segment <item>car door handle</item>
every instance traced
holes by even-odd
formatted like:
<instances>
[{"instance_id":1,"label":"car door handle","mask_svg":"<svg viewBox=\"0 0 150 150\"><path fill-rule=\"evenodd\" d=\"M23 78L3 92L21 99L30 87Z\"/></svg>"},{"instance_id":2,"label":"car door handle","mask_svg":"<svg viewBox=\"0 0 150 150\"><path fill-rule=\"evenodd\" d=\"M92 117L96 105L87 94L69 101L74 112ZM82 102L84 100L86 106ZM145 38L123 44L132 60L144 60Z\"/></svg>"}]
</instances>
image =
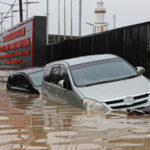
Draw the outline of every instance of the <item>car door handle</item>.
<instances>
[{"instance_id":1,"label":"car door handle","mask_svg":"<svg viewBox=\"0 0 150 150\"><path fill-rule=\"evenodd\" d=\"M56 91L56 96L59 96L60 95L59 91Z\"/></svg>"}]
</instances>

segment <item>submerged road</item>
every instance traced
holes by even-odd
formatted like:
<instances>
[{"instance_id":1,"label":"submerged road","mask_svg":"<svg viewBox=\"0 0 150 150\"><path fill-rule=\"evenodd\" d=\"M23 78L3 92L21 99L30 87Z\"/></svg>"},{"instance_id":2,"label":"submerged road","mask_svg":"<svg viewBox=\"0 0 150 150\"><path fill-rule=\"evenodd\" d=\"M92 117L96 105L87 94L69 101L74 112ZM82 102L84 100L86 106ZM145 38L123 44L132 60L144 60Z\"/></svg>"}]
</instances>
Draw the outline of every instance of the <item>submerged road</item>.
<instances>
[{"instance_id":1,"label":"submerged road","mask_svg":"<svg viewBox=\"0 0 150 150\"><path fill-rule=\"evenodd\" d=\"M6 89L6 84L0 83L0 149L5 150L149 150L150 144L150 115L142 116L133 116L128 117L125 112L109 112L101 113L103 112L92 113L79 109L73 108L69 106L58 104L43 100L36 95L27 94L23 93L8 91Z\"/></svg>"}]
</instances>

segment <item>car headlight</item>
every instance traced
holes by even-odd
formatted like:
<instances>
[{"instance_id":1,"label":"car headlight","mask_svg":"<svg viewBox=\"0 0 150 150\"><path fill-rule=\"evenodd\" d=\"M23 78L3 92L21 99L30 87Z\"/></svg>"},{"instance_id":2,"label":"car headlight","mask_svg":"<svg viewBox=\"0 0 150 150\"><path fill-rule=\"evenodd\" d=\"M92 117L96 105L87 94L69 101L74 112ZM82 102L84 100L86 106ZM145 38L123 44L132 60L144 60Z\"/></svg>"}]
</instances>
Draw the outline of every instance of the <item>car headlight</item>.
<instances>
[{"instance_id":1,"label":"car headlight","mask_svg":"<svg viewBox=\"0 0 150 150\"><path fill-rule=\"evenodd\" d=\"M85 108L86 109L91 111L98 110L102 111L107 110L108 110L104 105L100 103L95 101L96 100L87 99L83 99L83 104Z\"/></svg>"},{"instance_id":2,"label":"car headlight","mask_svg":"<svg viewBox=\"0 0 150 150\"><path fill-rule=\"evenodd\" d=\"M149 97L148 99L150 100L150 91L147 91L147 93Z\"/></svg>"}]
</instances>

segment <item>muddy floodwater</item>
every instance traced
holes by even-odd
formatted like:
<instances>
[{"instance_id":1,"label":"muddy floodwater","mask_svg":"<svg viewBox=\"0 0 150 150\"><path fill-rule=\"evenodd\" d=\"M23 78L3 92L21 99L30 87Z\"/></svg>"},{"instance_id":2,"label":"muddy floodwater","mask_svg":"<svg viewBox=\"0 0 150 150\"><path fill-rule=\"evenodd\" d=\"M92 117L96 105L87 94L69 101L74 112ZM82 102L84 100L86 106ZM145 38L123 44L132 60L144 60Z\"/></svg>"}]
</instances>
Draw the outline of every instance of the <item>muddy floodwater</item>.
<instances>
[{"instance_id":1,"label":"muddy floodwater","mask_svg":"<svg viewBox=\"0 0 150 150\"><path fill-rule=\"evenodd\" d=\"M120 111L110 112L95 112L91 113L80 109L74 108L70 106L62 105L50 102L51 101L41 100L40 96L28 94L16 92L11 92L6 90L6 85L0 82L0 150L150 150L150 115L140 116L127 116L125 112Z\"/></svg>"}]
</instances>

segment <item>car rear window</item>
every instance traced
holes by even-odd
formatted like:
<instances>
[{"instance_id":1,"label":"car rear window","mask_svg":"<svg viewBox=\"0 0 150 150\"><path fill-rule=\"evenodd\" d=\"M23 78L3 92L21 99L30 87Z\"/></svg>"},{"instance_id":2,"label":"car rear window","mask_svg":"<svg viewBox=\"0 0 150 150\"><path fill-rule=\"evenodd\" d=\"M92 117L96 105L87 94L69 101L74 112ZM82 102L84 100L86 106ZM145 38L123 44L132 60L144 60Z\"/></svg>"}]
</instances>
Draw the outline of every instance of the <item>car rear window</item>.
<instances>
[{"instance_id":1,"label":"car rear window","mask_svg":"<svg viewBox=\"0 0 150 150\"><path fill-rule=\"evenodd\" d=\"M30 74L30 77L35 86L41 86L42 84L43 77L44 75L44 71L40 71L35 73Z\"/></svg>"}]
</instances>

